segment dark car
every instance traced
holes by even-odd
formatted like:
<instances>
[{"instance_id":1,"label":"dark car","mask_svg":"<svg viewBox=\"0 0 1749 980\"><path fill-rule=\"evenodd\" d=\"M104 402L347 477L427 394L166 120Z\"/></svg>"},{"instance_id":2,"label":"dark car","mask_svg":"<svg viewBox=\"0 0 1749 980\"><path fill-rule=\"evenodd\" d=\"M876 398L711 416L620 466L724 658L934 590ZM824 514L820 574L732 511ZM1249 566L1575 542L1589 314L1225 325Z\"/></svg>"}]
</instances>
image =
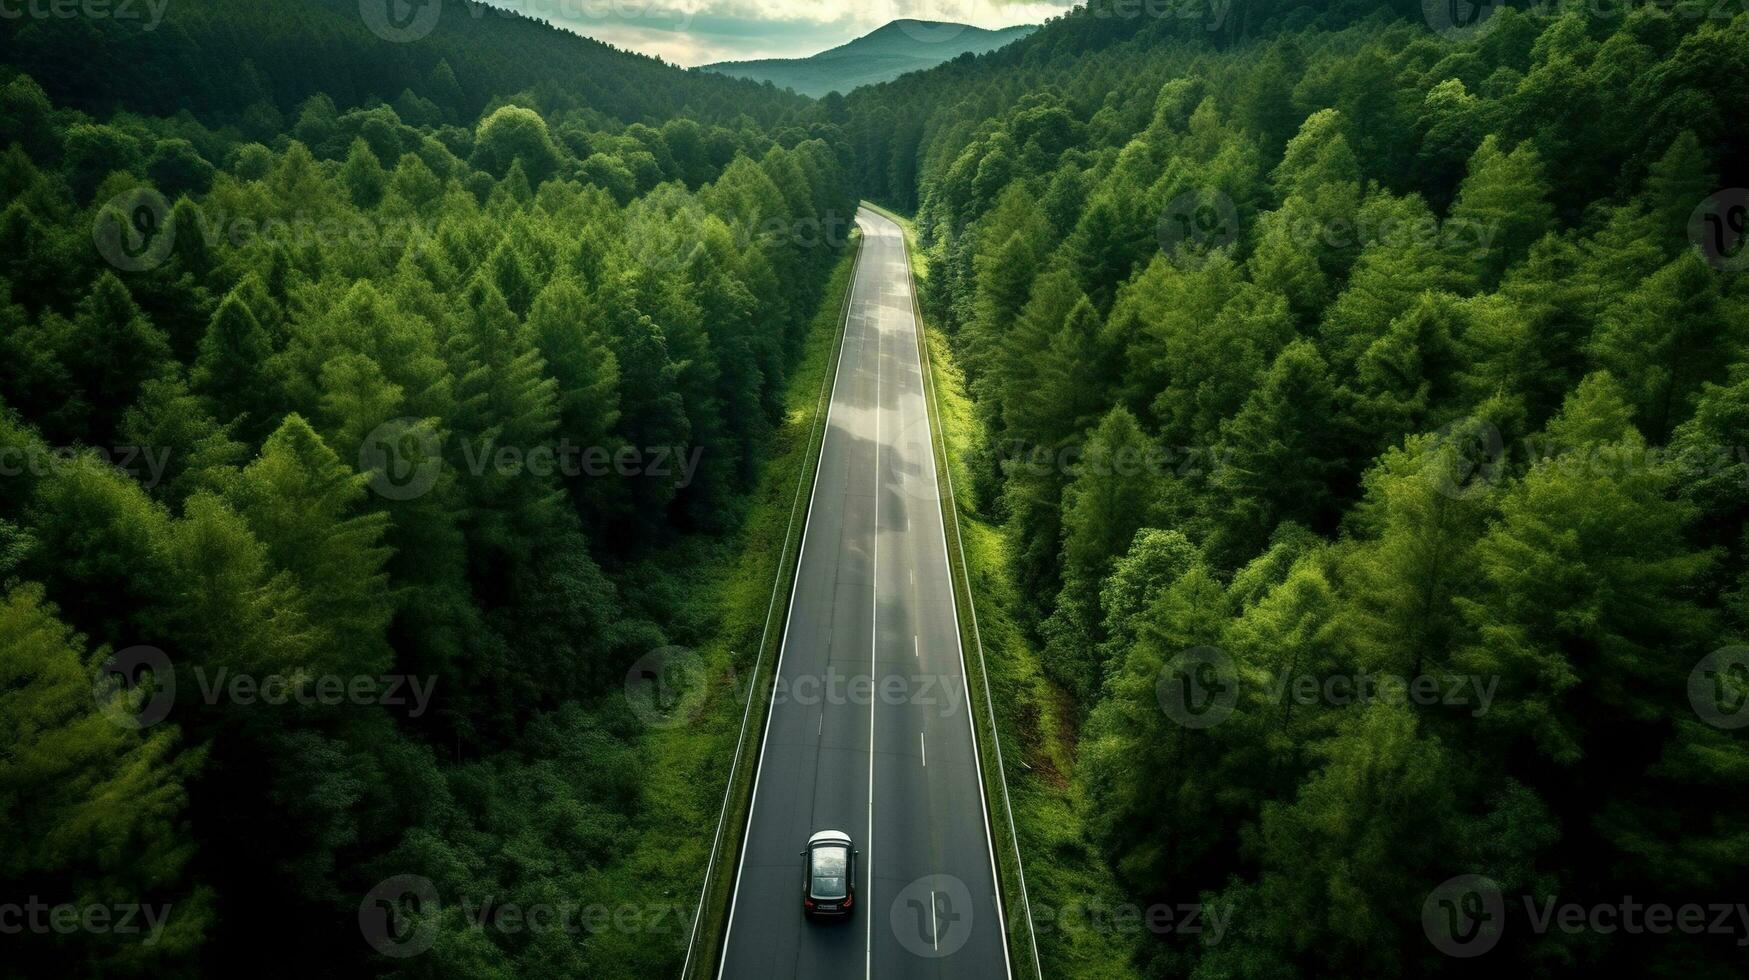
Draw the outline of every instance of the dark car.
<instances>
[{"instance_id":1,"label":"dark car","mask_svg":"<svg viewBox=\"0 0 1749 980\"><path fill-rule=\"evenodd\" d=\"M837 831L820 831L811 836L803 852L803 909L807 917L845 918L853 913L855 902L856 861L858 853L847 834Z\"/></svg>"}]
</instances>

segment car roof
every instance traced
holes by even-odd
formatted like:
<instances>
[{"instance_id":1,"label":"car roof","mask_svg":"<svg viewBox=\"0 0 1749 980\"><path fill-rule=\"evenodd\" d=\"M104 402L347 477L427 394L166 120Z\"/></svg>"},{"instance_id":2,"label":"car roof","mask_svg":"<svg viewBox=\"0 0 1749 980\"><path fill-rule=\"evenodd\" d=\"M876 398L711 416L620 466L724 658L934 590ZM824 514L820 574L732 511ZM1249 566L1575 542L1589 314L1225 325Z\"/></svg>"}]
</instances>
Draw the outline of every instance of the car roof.
<instances>
[{"instance_id":1,"label":"car roof","mask_svg":"<svg viewBox=\"0 0 1749 980\"><path fill-rule=\"evenodd\" d=\"M808 843L810 847L819 844L828 843L848 845L852 842L848 834L838 831L825 830L814 833L809 839Z\"/></svg>"}]
</instances>

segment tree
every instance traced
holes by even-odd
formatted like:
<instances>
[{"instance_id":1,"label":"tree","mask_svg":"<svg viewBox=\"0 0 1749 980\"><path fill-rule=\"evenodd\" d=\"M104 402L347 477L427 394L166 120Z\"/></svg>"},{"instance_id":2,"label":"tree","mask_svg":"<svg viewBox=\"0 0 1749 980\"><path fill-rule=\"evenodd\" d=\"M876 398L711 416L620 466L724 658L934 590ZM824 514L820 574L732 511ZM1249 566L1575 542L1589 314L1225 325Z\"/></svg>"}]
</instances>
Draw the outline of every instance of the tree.
<instances>
[{"instance_id":1,"label":"tree","mask_svg":"<svg viewBox=\"0 0 1749 980\"><path fill-rule=\"evenodd\" d=\"M388 176L378 159L363 139L356 139L353 143L341 171L341 178L354 205L363 209L374 208L381 200L388 186Z\"/></svg>"},{"instance_id":2,"label":"tree","mask_svg":"<svg viewBox=\"0 0 1749 980\"><path fill-rule=\"evenodd\" d=\"M126 690L102 685L94 701L92 676L111 655L107 647L86 654L85 639L59 620L40 585L26 584L0 595L0 733L13 749L0 788L0 804L13 816L0 850L0 881L54 904L103 905L118 902L169 904L175 911L145 943L118 936L82 936L76 952L62 936L45 945L22 941L9 954L17 968L43 967L75 954L106 969L133 972L190 963L213 921L212 892L189 881L189 865L197 849L184 830L188 800L186 785L199 772L205 752L199 749L178 751L179 733L175 726L136 729L126 723L138 708Z\"/></svg>"},{"instance_id":3,"label":"tree","mask_svg":"<svg viewBox=\"0 0 1749 980\"><path fill-rule=\"evenodd\" d=\"M527 324L558 385L560 429L563 439L582 447L605 447L620 418L619 361L601 332L601 326L585 292L569 279L555 279L536 296Z\"/></svg>"},{"instance_id":4,"label":"tree","mask_svg":"<svg viewBox=\"0 0 1749 980\"><path fill-rule=\"evenodd\" d=\"M1254 553L1276 526L1287 520L1318 526L1327 521L1335 502L1329 482L1339 466L1337 434L1332 431L1334 393L1328 367L1312 343L1302 340L1289 344L1276 359L1238 413L1222 426L1218 465L1212 480L1215 491L1230 500L1216 540L1221 559L1234 563Z\"/></svg>"},{"instance_id":5,"label":"tree","mask_svg":"<svg viewBox=\"0 0 1749 980\"><path fill-rule=\"evenodd\" d=\"M1456 398L1461 363L1460 346L1467 338L1470 313L1463 303L1447 293L1426 293L1411 310L1393 320L1386 333L1371 344L1357 362L1354 379L1341 387L1342 399L1363 446L1372 453L1399 440L1409 432L1439 424Z\"/></svg>"},{"instance_id":6,"label":"tree","mask_svg":"<svg viewBox=\"0 0 1749 980\"><path fill-rule=\"evenodd\" d=\"M70 185L78 202L88 204L101 182L117 171L136 173L143 169L143 155L137 139L125 131L106 125L79 124L69 127L63 138L63 152Z\"/></svg>"},{"instance_id":7,"label":"tree","mask_svg":"<svg viewBox=\"0 0 1749 980\"><path fill-rule=\"evenodd\" d=\"M1197 548L1180 531L1145 528L1138 532L1125 553L1116 559L1099 592L1105 640L1100 652L1101 667L1127 651L1136 641L1140 617L1155 597L1167 589L1199 559Z\"/></svg>"},{"instance_id":8,"label":"tree","mask_svg":"<svg viewBox=\"0 0 1749 980\"><path fill-rule=\"evenodd\" d=\"M210 188L216 171L212 164L203 158L189 141L182 139L168 139L159 141L146 163L146 175L159 190L172 197L188 193L204 193Z\"/></svg>"},{"instance_id":9,"label":"tree","mask_svg":"<svg viewBox=\"0 0 1749 980\"><path fill-rule=\"evenodd\" d=\"M392 662L386 632L394 606L383 569L389 553L380 543L389 519L382 512L358 513L369 477L345 466L302 417L291 413L267 439L258 455L229 487L230 500L264 546L273 566L291 575L311 609L311 670L345 676L372 676L386 672Z\"/></svg>"},{"instance_id":10,"label":"tree","mask_svg":"<svg viewBox=\"0 0 1749 980\"><path fill-rule=\"evenodd\" d=\"M1717 558L1714 551L1690 547L1685 536L1694 513L1691 505L1672 496L1673 470L1646 453L1646 442L1628 421L1631 411L1618 384L1607 373L1588 376L1548 427L1545 457L1500 499L1500 518L1476 547L1483 588L1460 603L1478 638L1460 659L1470 672L1501 677L1499 701L1487 719L1488 725L1566 765L1620 743L1667 714L1656 679L1686 670L1696 656L1690 653L1710 629L1712 615L1693 604L1691 588Z\"/></svg>"},{"instance_id":11,"label":"tree","mask_svg":"<svg viewBox=\"0 0 1749 980\"><path fill-rule=\"evenodd\" d=\"M1220 766L1228 720L1206 727L1190 727L1162 712L1155 686L1175 680L1167 671L1189 650L1220 642L1226 608L1221 587L1206 566L1198 561L1158 597L1137 625L1137 643L1113 663L1103 698L1089 717L1082 743L1082 778L1089 800L1089 832L1109 854L1121 878L1140 888L1176 881L1230 841L1218 829Z\"/></svg>"},{"instance_id":12,"label":"tree","mask_svg":"<svg viewBox=\"0 0 1749 980\"><path fill-rule=\"evenodd\" d=\"M1590 348L1598 365L1621 377L1641 379L1633 405L1650 438L1661 439L1690 415L1703 382L1722 380L1727 364L1715 352L1738 349L1749 337L1749 313L1722 294L1717 277L1692 250L1667 264L1606 312Z\"/></svg>"},{"instance_id":13,"label":"tree","mask_svg":"<svg viewBox=\"0 0 1749 980\"><path fill-rule=\"evenodd\" d=\"M1487 483L1465 486L1460 479L1475 462L1464 458L1459 440L1417 435L1382 455L1363 480L1365 495L1349 514L1358 541L1344 553L1341 568L1346 603L1339 634L1354 663L1362 670L1411 677L1450 673L1454 651L1470 637L1456 600L1475 593L1477 565L1474 552L1494 508Z\"/></svg>"},{"instance_id":14,"label":"tree","mask_svg":"<svg viewBox=\"0 0 1749 980\"><path fill-rule=\"evenodd\" d=\"M1030 428L1011 416L1017 413L1024 418L1027 403L1034 402L1040 365L1073 310L1084 303L1088 308L1084 318L1093 312L1076 285L1071 274L1064 269L1052 269L1037 279L1020 317L993 360L989 386L1000 410L999 418L1007 421L1007 428L1016 438L1038 444L1047 434ZM1039 405L1042 411L1051 411L1055 406Z\"/></svg>"},{"instance_id":15,"label":"tree","mask_svg":"<svg viewBox=\"0 0 1749 980\"><path fill-rule=\"evenodd\" d=\"M89 293L79 303L69 331L65 335L68 346L61 351L61 359L68 369L71 381L85 393L85 403L91 406L86 434L92 441L105 441L113 435L125 409L136 399L144 382L169 372L172 355L163 333L143 313L124 284L113 273L105 272L93 283Z\"/></svg>"},{"instance_id":16,"label":"tree","mask_svg":"<svg viewBox=\"0 0 1749 980\"><path fill-rule=\"evenodd\" d=\"M1553 210L1547 201L1548 187L1537 152L1529 144L1521 144L1508 153L1502 150L1496 137L1487 136L1470 159L1468 175L1460 187L1449 218L1447 240L1459 248L1470 247L1467 259L1481 284L1496 284L1505 269L1523 257L1531 245L1542 237L1551 225Z\"/></svg>"},{"instance_id":17,"label":"tree","mask_svg":"<svg viewBox=\"0 0 1749 980\"><path fill-rule=\"evenodd\" d=\"M1422 881L1436 881L1450 857L1444 845L1449 838L1454 810L1452 762L1439 742L1419 734L1415 716L1405 708L1380 704L1353 713L1338 734L1317 746L1325 765L1302 784L1292 802L1264 804L1261 823L1262 873L1256 898L1259 908L1275 910L1265 917L1258 939L1280 959L1304 964L1313 973L1356 962L1373 975L1395 976L1406 968L1400 951L1415 948L1410 937L1420 931L1419 913L1428 892Z\"/></svg>"},{"instance_id":18,"label":"tree","mask_svg":"<svg viewBox=\"0 0 1749 980\"><path fill-rule=\"evenodd\" d=\"M223 301L214 315L202 340L191 378L191 387L208 399L216 416L230 421L244 415L246 427L255 432L264 431L274 423L271 392L263 390L262 367L273 351L270 338L242 297L234 292Z\"/></svg>"},{"instance_id":19,"label":"tree","mask_svg":"<svg viewBox=\"0 0 1749 980\"><path fill-rule=\"evenodd\" d=\"M178 504L198 489L216 490L226 482L246 458L246 447L233 438L228 427L220 425L180 378L163 378L147 381L136 404L127 411L119 434L129 445L142 447L147 456L143 469L147 489L160 493L166 499Z\"/></svg>"},{"instance_id":20,"label":"tree","mask_svg":"<svg viewBox=\"0 0 1749 980\"><path fill-rule=\"evenodd\" d=\"M1004 414L1014 431L1036 439L1039 445L1057 445L1093 424L1112 379L1112 366L1101 348L1099 315L1084 296L1069 312L1032 369L1031 385L1026 393L1014 388L1005 392L1010 406Z\"/></svg>"},{"instance_id":21,"label":"tree","mask_svg":"<svg viewBox=\"0 0 1749 980\"><path fill-rule=\"evenodd\" d=\"M1043 627L1050 644L1046 654L1063 683L1080 689L1084 698L1094 694L1099 672L1095 653L1100 642L1099 589L1114 560L1126 549L1155 505L1161 476L1153 469L1159 457L1128 411L1119 407L1110 412L1091 433L1076 465L1077 474L1063 491L1063 590L1059 593L1056 610Z\"/></svg>"},{"instance_id":22,"label":"tree","mask_svg":"<svg viewBox=\"0 0 1749 980\"><path fill-rule=\"evenodd\" d=\"M486 117L479 125L470 164L501 179L507 175L513 162L519 162L530 183L539 185L555 170L559 156L544 119L533 110L513 105L505 105Z\"/></svg>"}]
</instances>

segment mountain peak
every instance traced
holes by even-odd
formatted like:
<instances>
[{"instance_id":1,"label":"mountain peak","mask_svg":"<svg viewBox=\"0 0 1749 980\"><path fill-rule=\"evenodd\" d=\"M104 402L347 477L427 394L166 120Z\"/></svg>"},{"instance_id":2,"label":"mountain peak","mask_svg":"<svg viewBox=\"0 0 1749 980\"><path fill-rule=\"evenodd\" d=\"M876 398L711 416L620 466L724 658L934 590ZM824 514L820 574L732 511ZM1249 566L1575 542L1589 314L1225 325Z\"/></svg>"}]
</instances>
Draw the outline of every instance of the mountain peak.
<instances>
[{"instance_id":1,"label":"mountain peak","mask_svg":"<svg viewBox=\"0 0 1749 980\"><path fill-rule=\"evenodd\" d=\"M902 18L890 22L854 40L806 58L729 62L702 66L698 69L762 81L820 98L831 92L847 92L859 86L889 81L908 72L924 70L967 53L983 54L1037 31L1037 25L1023 25L996 30L949 22Z\"/></svg>"}]
</instances>

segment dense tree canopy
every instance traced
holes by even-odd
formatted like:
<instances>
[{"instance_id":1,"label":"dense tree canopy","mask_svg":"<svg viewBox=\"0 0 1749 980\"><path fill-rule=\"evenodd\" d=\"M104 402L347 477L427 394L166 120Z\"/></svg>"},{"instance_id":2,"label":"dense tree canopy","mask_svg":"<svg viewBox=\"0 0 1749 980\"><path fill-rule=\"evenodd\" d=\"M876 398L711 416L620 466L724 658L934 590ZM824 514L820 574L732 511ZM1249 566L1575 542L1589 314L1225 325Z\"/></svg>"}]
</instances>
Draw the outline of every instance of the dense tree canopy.
<instances>
[{"instance_id":1,"label":"dense tree canopy","mask_svg":"<svg viewBox=\"0 0 1749 980\"><path fill-rule=\"evenodd\" d=\"M51 904L138 903L172 910L153 943L62 935L7 937L6 972L228 973L259 962L261 936L295 934L274 969L360 973L375 955L350 924L377 881L416 874L449 898L433 942L458 975L671 973L683 943L477 929L457 902L612 903L592 878L620 858L643 813L638 724L620 692L629 665L655 648L704 639L688 562L698 542L733 530L855 206L836 151L776 122L800 102L723 78L701 79L515 18L452 26L427 44L392 45L371 36L342 2L180 5L154 40L86 21L7 23L0 131L5 256L0 266L0 722L7 734L0 890ZM105 665L145 646L168 657L148 686L104 685ZM274 710L255 697L203 696L230 675L302 693ZM69 46L125 44L127 75L81 69ZM398 698L317 699L325 684L403 679ZM180 685L169 717L145 727L121 725L170 679Z\"/></svg>"},{"instance_id":2,"label":"dense tree canopy","mask_svg":"<svg viewBox=\"0 0 1749 980\"><path fill-rule=\"evenodd\" d=\"M1749 60L1748 20L1660 9L1503 8L1477 33L1447 37L1418 9L1244 3L1220 20L1124 16L1122 4L1093 2L1005 50L849 94L841 111L864 193L915 212L930 271L922 299L966 367L983 434L968 496L1012 536L1011 559L1046 667L1080 708L1080 782L1093 843L1130 893L1149 901L1205 900L1238 922L1218 946L1140 936L1130 954L1144 976L1413 976L1461 972L1423 933L1423 902L1443 880L1469 873L1495 881L1507 900L1506 941L1481 963L1534 975L1607 965L1645 976L1735 976L1742 967L1733 937L1531 933L1522 902L1731 902L1721 883L1749 881L1749 845L1713 815L1749 803L1749 744L1692 701L1686 680L1710 652L1744 641L1745 516L1738 428L1749 284L1688 226L1710 195L1749 180L1740 119L1749 102L1697 69ZM1437 677L1439 698L1295 698L1285 682ZM1232 678L1231 712L1211 727L1173 714L1175 684ZM1047 974L1058 944L1041 935Z\"/></svg>"},{"instance_id":3,"label":"dense tree canopy","mask_svg":"<svg viewBox=\"0 0 1749 980\"><path fill-rule=\"evenodd\" d=\"M1038 835L1103 864L1138 903L1202 903L1231 919L1219 943L1132 930L1112 935L1136 976L1198 978L1458 975L1475 962L1443 954L1441 884L1478 875L1507 902L1508 926L1485 968L1540 977L1607 968L1660 977L1738 977L1742 936L1532 930L1523 910L1546 902L1737 903L1749 874L1749 748L1739 727L1749 615L1749 294L1725 194L1749 184L1749 14L1691 5L1510 5L1472 31L1408 0L1157 5L1093 0L1012 46L819 102L613 50L532 19L463 3L412 44L392 41L348 0L256 4L179 0L152 32L119 18L0 18L0 734L0 895L173 909L150 945L115 934L7 936L7 969L95 976L237 972L274 936L274 971L613 976L672 974L683 950L642 937L478 928L467 907L389 905L437 953L406 963L373 954L354 928L379 883L413 875L447 896L522 905L597 900L633 843L680 832L651 825L645 731L618 685L640 656L708 633L695 557L737 530L859 195L914 213L928 269L921 302L965 371L977 423L964 502L1001 526L1024 621L1076 739L1074 773L1049 773L1088 833ZM241 675L311 695L332 679L412 678L423 696L292 699L273 710L210 686ZM1074 975L1051 934L1039 936L1047 975Z\"/></svg>"}]
</instances>

